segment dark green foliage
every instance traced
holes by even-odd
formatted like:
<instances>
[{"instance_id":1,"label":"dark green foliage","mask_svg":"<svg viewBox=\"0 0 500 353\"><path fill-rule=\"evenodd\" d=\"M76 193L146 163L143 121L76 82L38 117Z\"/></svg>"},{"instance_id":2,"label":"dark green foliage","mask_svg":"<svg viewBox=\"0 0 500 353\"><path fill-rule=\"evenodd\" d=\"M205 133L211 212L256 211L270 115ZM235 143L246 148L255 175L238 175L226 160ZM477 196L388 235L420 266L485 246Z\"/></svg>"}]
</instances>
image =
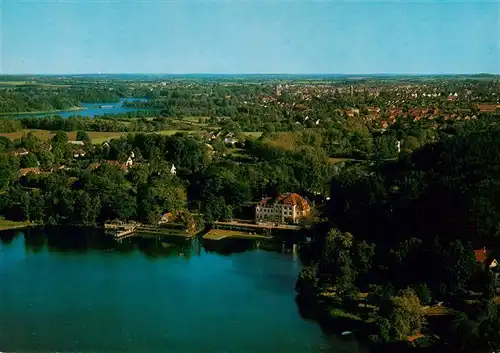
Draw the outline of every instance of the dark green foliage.
<instances>
[{"instance_id":1,"label":"dark green foliage","mask_svg":"<svg viewBox=\"0 0 500 353\"><path fill-rule=\"evenodd\" d=\"M28 153L30 154L23 155L20 160L20 167L23 168L33 168L38 166L38 160L35 154L33 153Z\"/></svg>"},{"instance_id":2,"label":"dark green foliage","mask_svg":"<svg viewBox=\"0 0 500 353\"><path fill-rule=\"evenodd\" d=\"M78 141L82 141L86 143L90 143L90 139L88 133L85 131L79 130L78 132L77 130L76 139Z\"/></svg>"},{"instance_id":3,"label":"dark green foliage","mask_svg":"<svg viewBox=\"0 0 500 353\"><path fill-rule=\"evenodd\" d=\"M64 145L68 142L68 138L66 133L62 131L57 131L51 141L53 147Z\"/></svg>"},{"instance_id":4,"label":"dark green foliage","mask_svg":"<svg viewBox=\"0 0 500 353\"><path fill-rule=\"evenodd\" d=\"M424 284L419 284L415 286L415 292L419 298L421 304L423 305L427 305L431 304L432 299L431 292L429 288L426 283L422 283Z\"/></svg>"},{"instance_id":5,"label":"dark green foliage","mask_svg":"<svg viewBox=\"0 0 500 353\"><path fill-rule=\"evenodd\" d=\"M319 293L319 281L317 268L314 266L307 266L302 268L295 286L296 291L299 295L311 298L312 297L316 297Z\"/></svg>"}]
</instances>

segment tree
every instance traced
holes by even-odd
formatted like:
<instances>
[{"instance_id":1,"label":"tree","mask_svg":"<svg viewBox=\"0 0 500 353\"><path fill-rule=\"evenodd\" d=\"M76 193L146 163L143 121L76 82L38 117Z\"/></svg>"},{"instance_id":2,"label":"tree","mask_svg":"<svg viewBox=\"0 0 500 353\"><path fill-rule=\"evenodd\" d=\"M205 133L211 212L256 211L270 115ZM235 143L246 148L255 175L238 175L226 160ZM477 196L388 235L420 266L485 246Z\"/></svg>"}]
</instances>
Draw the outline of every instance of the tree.
<instances>
[{"instance_id":1,"label":"tree","mask_svg":"<svg viewBox=\"0 0 500 353\"><path fill-rule=\"evenodd\" d=\"M315 266L307 266L302 268L295 286L295 290L297 291L298 295L310 298L315 297L319 295L319 281L317 267Z\"/></svg>"},{"instance_id":2,"label":"tree","mask_svg":"<svg viewBox=\"0 0 500 353\"><path fill-rule=\"evenodd\" d=\"M493 274L489 268L486 268L483 270L484 274L484 289L482 292L482 296L484 300L488 302L492 300L493 300L494 297L496 293L496 288L494 282L494 278Z\"/></svg>"},{"instance_id":3,"label":"tree","mask_svg":"<svg viewBox=\"0 0 500 353\"><path fill-rule=\"evenodd\" d=\"M432 299L430 290L426 283L424 283L415 286L415 291L419 298L420 302L424 305L428 305L430 304Z\"/></svg>"},{"instance_id":4,"label":"tree","mask_svg":"<svg viewBox=\"0 0 500 353\"><path fill-rule=\"evenodd\" d=\"M453 242L447 247L443 257L443 263L444 275L443 282L447 287L449 294L456 295L461 291L465 291L469 285L473 274L474 274L476 266L476 260L470 244L465 245L459 240Z\"/></svg>"},{"instance_id":5,"label":"tree","mask_svg":"<svg viewBox=\"0 0 500 353\"><path fill-rule=\"evenodd\" d=\"M42 150L37 153L38 159L42 168L47 169L51 167L54 164L55 158L54 156L50 151Z\"/></svg>"},{"instance_id":6,"label":"tree","mask_svg":"<svg viewBox=\"0 0 500 353\"><path fill-rule=\"evenodd\" d=\"M52 137L51 142L53 147L57 146L58 145L64 145L68 143L68 138L67 134L63 131L57 131L55 135Z\"/></svg>"},{"instance_id":7,"label":"tree","mask_svg":"<svg viewBox=\"0 0 500 353\"><path fill-rule=\"evenodd\" d=\"M80 191L75 198L76 199L75 206L75 212L79 219L78 221L86 225L91 225L95 224L100 212L101 206L99 196L91 197L88 193L84 191Z\"/></svg>"},{"instance_id":8,"label":"tree","mask_svg":"<svg viewBox=\"0 0 500 353\"><path fill-rule=\"evenodd\" d=\"M397 144L397 139L392 136L383 135L375 138L374 141L374 146L373 150L375 159L382 160L389 159L397 157L398 153Z\"/></svg>"},{"instance_id":9,"label":"tree","mask_svg":"<svg viewBox=\"0 0 500 353\"><path fill-rule=\"evenodd\" d=\"M405 151L413 151L419 148L420 148L421 145L417 138L413 136L407 136L403 141L401 148Z\"/></svg>"},{"instance_id":10,"label":"tree","mask_svg":"<svg viewBox=\"0 0 500 353\"><path fill-rule=\"evenodd\" d=\"M144 184L148 182L149 173L149 169L147 165L143 164L138 164L140 165L133 165L128 174L128 178L136 185L140 184Z\"/></svg>"},{"instance_id":11,"label":"tree","mask_svg":"<svg viewBox=\"0 0 500 353\"><path fill-rule=\"evenodd\" d=\"M28 153L30 154L23 155L21 158L20 162L20 166L23 168L33 168L38 166L38 160L35 154L33 153Z\"/></svg>"},{"instance_id":12,"label":"tree","mask_svg":"<svg viewBox=\"0 0 500 353\"><path fill-rule=\"evenodd\" d=\"M8 138L4 136L0 136L0 153L2 153L10 151L14 146L13 142Z\"/></svg>"},{"instance_id":13,"label":"tree","mask_svg":"<svg viewBox=\"0 0 500 353\"><path fill-rule=\"evenodd\" d=\"M87 132L86 131L78 130L76 136L76 140L85 142L86 143L90 143L91 141Z\"/></svg>"},{"instance_id":14,"label":"tree","mask_svg":"<svg viewBox=\"0 0 500 353\"><path fill-rule=\"evenodd\" d=\"M38 149L41 143L41 140L32 133L30 131L27 135L22 137L21 141L21 145L25 148L30 151L34 151Z\"/></svg>"},{"instance_id":15,"label":"tree","mask_svg":"<svg viewBox=\"0 0 500 353\"><path fill-rule=\"evenodd\" d=\"M354 239L351 233L343 233L338 230L333 228L329 232L325 239L322 253L318 268L322 285L333 285L337 296L341 298L351 296L355 294L357 290L354 284L358 273L353 264L352 258L352 254L354 243Z\"/></svg>"},{"instance_id":16,"label":"tree","mask_svg":"<svg viewBox=\"0 0 500 353\"><path fill-rule=\"evenodd\" d=\"M499 306L492 303L488 305L486 318L482 320L479 324L479 333L478 348L480 348L482 352L496 352L500 347L500 317Z\"/></svg>"},{"instance_id":17,"label":"tree","mask_svg":"<svg viewBox=\"0 0 500 353\"><path fill-rule=\"evenodd\" d=\"M379 316L387 319L390 325L389 330L389 335L390 339L403 340L408 336L413 334L419 331L424 323L424 314L421 308L419 299L415 292L411 289L405 289L398 295L393 297L389 300L382 303L379 310Z\"/></svg>"},{"instance_id":18,"label":"tree","mask_svg":"<svg viewBox=\"0 0 500 353\"><path fill-rule=\"evenodd\" d=\"M23 192L21 195L20 201L21 203L21 208L23 212L24 219L30 221L31 219L31 200L30 196L27 192Z\"/></svg>"},{"instance_id":19,"label":"tree","mask_svg":"<svg viewBox=\"0 0 500 353\"><path fill-rule=\"evenodd\" d=\"M18 172L20 164L20 159L15 156L0 156L0 190L4 189L12 182L16 181L18 178Z\"/></svg>"}]
</instances>

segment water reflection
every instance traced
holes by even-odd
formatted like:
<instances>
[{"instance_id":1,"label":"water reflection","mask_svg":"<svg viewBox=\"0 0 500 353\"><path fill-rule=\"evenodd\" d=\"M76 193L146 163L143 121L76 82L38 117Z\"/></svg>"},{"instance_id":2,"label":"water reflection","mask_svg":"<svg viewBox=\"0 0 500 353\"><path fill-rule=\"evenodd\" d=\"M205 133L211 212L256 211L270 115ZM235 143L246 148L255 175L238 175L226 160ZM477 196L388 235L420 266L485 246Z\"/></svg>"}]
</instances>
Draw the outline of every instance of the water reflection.
<instances>
[{"instance_id":1,"label":"water reflection","mask_svg":"<svg viewBox=\"0 0 500 353\"><path fill-rule=\"evenodd\" d=\"M105 235L103 229L77 227L45 227L39 228L0 232L0 241L5 245L10 245L17 236L24 236L24 244L25 252L35 254L39 253L46 249L50 252L77 254L83 254L90 251L111 252L123 255L132 254L137 251L141 252L144 256L151 260L166 257L181 257L188 259L194 256L200 256L202 251L215 253L226 256L258 249L276 252L292 252L293 247L291 243L280 241L241 239L227 239L216 241L209 241L199 238L191 240L177 237L159 237L153 234L142 234L130 237L120 241L116 241L111 237ZM291 259L300 268L300 260L294 253Z\"/></svg>"},{"instance_id":2,"label":"water reflection","mask_svg":"<svg viewBox=\"0 0 500 353\"><path fill-rule=\"evenodd\" d=\"M10 245L15 238L22 233L16 230L8 230L0 232L0 240L4 246L6 246Z\"/></svg>"}]
</instances>

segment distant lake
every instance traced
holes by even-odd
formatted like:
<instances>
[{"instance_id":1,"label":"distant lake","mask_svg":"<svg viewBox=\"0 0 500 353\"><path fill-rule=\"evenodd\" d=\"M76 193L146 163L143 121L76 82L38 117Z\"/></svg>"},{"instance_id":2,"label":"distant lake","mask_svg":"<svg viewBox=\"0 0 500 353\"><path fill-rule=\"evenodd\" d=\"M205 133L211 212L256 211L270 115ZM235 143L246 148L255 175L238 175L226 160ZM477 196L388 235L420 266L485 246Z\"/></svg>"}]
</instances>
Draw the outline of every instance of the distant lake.
<instances>
[{"instance_id":1,"label":"distant lake","mask_svg":"<svg viewBox=\"0 0 500 353\"><path fill-rule=\"evenodd\" d=\"M0 352L94 352L251 353L334 353L361 353L361 349L356 342L325 335L316 322L304 319L299 313L295 300L294 285L302 264L295 254L257 249L249 242L244 241L237 246L226 246L222 249L207 249L199 239L175 244L152 238L132 238L119 243L96 232L88 235L78 228L63 231L35 230L0 232Z\"/></svg>"},{"instance_id":2,"label":"distant lake","mask_svg":"<svg viewBox=\"0 0 500 353\"><path fill-rule=\"evenodd\" d=\"M64 118L75 116L93 117L97 116L101 116L107 114L118 114L136 111L141 110L147 110L149 109L127 108L123 106L123 102L138 101L147 101L147 99L137 98L123 98L118 102L92 103L81 103L82 110L70 110L57 112L38 114L24 114L20 117L42 117L58 115Z\"/></svg>"}]
</instances>

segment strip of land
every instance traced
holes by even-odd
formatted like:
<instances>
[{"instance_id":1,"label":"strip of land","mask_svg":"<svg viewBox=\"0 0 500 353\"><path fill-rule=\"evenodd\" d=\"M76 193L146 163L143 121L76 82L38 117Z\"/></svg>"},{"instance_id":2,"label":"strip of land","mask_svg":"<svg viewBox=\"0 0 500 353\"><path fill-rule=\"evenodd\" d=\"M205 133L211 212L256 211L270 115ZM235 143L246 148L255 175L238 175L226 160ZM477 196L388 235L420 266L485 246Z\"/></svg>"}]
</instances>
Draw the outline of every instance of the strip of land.
<instances>
[{"instance_id":1,"label":"strip of land","mask_svg":"<svg viewBox=\"0 0 500 353\"><path fill-rule=\"evenodd\" d=\"M15 112L4 112L0 113L0 116L12 116L29 115L50 114L55 114L63 112L74 111L83 110L83 108L81 107L71 107L71 108L60 110L55 110L35 111Z\"/></svg>"},{"instance_id":2,"label":"strip of land","mask_svg":"<svg viewBox=\"0 0 500 353\"><path fill-rule=\"evenodd\" d=\"M21 222L6 220L2 218L0 218L0 231L10 230L13 229L24 228L28 226L29 224L29 222Z\"/></svg>"},{"instance_id":3,"label":"strip of land","mask_svg":"<svg viewBox=\"0 0 500 353\"><path fill-rule=\"evenodd\" d=\"M220 240L228 238L239 239L271 239L272 237L264 235L253 233L244 232L231 230L219 229L212 229L202 237L207 240Z\"/></svg>"}]
</instances>

